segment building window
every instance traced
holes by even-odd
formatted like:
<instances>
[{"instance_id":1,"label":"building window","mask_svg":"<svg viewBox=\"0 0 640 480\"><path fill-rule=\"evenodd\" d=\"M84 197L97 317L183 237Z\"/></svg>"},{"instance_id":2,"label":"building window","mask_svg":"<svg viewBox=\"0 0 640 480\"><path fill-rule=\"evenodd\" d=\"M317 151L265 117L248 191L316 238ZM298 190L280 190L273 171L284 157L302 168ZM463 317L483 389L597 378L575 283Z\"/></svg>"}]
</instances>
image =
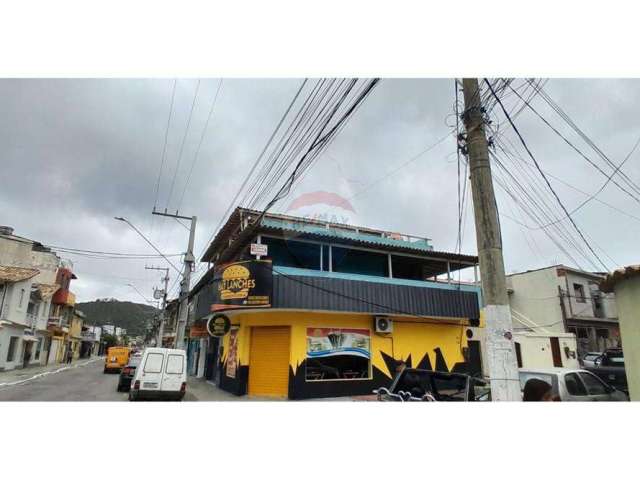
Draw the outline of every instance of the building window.
<instances>
[{"instance_id":1,"label":"building window","mask_svg":"<svg viewBox=\"0 0 640 480\"><path fill-rule=\"evenodd\" d=\"M319 244L288 240L266 237L262 237L262 243L268 245L268 256L273 262L273 266L279 266L303 268L307 269L320 270L321 266L320 257L320 250L321 246Z\"/></svg>"},{"instance_id":2,"label":"building window","mask_svg":"<svg viewBox=\"0 0 640 480\"><path fill-rule=\"evenodd\" d=\"M587 328L578 328L577 331L577 338L581 338L588 339L589 337L588 331Z\"/></svg>"},{"instance_id":3,"label":"building window","mask_svg":"<svg viewBox=\"0 0 640 480\"><path fill-rule=\"evenodd\" d=\"M10 337L8 352L7 357L7 362L10 362L14 360L15 356L15 354L19 337L12 336L14 337Z\"/></svg>"},{"instance_id":4,"label":"building window","mask_svg":"<svg viewBox=\"0 0 640 480\"><path fill-rule=\"evenodd\" d=\"M596 336L597 338L601 338L608 339L609 337L609 330L607 329L596 329Z\"/></svg>"},{"instance_id":5,"label":"building window","mask_svg":"<svg viewBox=\"0 0 640 480\"><path fill-rule=\"evenodd\" d=\"M354 380L371 379L370 331L366 329L320 328L307 328L307 348L305 381L346 380Z\"/></svg>"},{"instance_id":6,"label":"building window","mask_svg":"<svg viewBox=\"0 0 640 480\"><path fill-rule=\"evenodd\" d=\"M388 277L388 258L387 254L338 247L332 246L332 271L336 272Z\"/></svg>"},{"instance_id":7,"label":"building window","mask_svg":"<svg viewBox=\"0 0 640 480\"><path fill-rule=\"evenodd\" d=\"M39 359L42 347L42 338L39 338L38 341L36 350L34 358L37 360Z\"/></svg>"},{"instance_id":8,"label":"building window","mask_svg":"<svg viewBox=\"0 0 640 480\"><path fill-rule=\"evenodd\" d=\"M585 303L586 301L585 295L584 292L584 286L580 284L574 283L573 285L574 291L574 295L576 299L576 302L581 303Z\"/></svg>"}]
</instances>

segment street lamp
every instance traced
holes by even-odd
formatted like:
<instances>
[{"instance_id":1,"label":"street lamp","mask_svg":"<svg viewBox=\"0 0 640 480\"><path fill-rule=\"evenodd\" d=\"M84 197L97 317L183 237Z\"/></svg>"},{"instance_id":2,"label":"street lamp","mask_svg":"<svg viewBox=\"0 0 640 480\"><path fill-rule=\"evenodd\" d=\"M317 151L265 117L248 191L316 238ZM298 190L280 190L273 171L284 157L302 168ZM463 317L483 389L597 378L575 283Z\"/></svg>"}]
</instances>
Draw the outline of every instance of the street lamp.
<instances>
[{"instance_id":1,"label":"street lamp","mask_svg":"<svg viewBox=\"0 0 640 480\"><path fill-rule=\"evenodd\" d=\"M133 230L137 233L163 258L170 264L172 268L182 276L183 274L175 265L175 264L168 259L151 241L144 236L140 230L135 227L131 222L126 219L122 217L114 217L114 219L127 223Z\"/></svg>"}]
</instances>

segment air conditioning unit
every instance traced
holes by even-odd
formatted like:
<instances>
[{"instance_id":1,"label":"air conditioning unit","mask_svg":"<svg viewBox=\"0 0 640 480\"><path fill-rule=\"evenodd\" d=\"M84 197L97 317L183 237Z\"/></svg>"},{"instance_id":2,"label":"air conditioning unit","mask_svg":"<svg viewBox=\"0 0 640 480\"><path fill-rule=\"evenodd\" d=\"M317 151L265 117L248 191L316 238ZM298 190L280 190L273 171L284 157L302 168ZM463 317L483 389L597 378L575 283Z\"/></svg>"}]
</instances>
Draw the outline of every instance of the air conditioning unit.
<instances>
[{"instance_id":1,"label":"air conditioning unit","mask_svg":"<svg viewBox=\"0 0 640 480\"><path fill-rule=\"evenodd\" d=\"M393 322L391 318L387 317L374 317L374 325L376 333L392 333L393 329Z\"/></svg>"}]
</instances>

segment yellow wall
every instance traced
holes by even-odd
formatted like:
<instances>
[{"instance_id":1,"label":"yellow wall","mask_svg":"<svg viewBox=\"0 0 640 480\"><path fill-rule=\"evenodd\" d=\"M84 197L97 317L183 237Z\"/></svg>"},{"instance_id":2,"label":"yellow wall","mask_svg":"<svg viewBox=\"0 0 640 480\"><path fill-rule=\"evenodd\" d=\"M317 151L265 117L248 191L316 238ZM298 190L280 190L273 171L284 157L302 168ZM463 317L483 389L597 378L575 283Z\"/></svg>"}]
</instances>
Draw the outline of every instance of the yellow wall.
<instances>
[{"instance_id":1,"label":"yellow wall","mask_svg":"<svg viewBox=\"0 0 640 480\"><path fill-rule=\"evenodd\" d=\"M74 337L78 338L81 337L81 332L82 328L83 320L79 317L74 316L70 323L69 334L70 337Z\"/></svg>"},{"instance_id":2,"label":"yellow wall","mask_svg":"<svg viewBox=\"0 0 640 480\"><path fill-rule=\"evenodd\" d=\"M330 313L267 311L263 312L228 312L232 326L239 326L238 347L239 365L250 365L250 330L252 326L291 326L291 347L290 364L295 374L297 368L306 357L307 327L330 328L358 328L369 329L371 333L371 343L372 365L392 378L395 372L390 372L382 356L381 351L397 360L406 360L410 354L414 368L427 353L434 369L436 363L434 348L440 348L450 370L456 362L463 362L462 348L467 346L464 324L443 324L444 320L433 319L433 324L425 319L413 319L401 317L391 317L394 321L393 332L389 337L375 334L373 330L373 315L344 314ZM228 333L223 339L223 361L226 361L229 339Z\"/></svg>"}]
</instances>

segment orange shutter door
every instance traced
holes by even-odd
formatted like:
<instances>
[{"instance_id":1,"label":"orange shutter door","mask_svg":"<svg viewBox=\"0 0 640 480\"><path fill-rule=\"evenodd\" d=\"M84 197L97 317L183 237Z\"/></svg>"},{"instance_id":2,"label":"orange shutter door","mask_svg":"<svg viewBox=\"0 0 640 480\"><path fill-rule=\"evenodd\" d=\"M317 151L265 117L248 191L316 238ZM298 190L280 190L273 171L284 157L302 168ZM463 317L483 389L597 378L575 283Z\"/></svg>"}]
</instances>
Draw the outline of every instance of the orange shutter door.
<instances>
[{"instance_id":1,"label":"orange shutter door","mask_svg":"<svg viewBox=\"0 0 640 480\"><path fill-rule=\"evenodd\" d=\"M289 364L290 352L290 327L253 327L251 331L251 341L249 365L249 395L261 396L288 397Z\"/></svg>"}]
</instances>

